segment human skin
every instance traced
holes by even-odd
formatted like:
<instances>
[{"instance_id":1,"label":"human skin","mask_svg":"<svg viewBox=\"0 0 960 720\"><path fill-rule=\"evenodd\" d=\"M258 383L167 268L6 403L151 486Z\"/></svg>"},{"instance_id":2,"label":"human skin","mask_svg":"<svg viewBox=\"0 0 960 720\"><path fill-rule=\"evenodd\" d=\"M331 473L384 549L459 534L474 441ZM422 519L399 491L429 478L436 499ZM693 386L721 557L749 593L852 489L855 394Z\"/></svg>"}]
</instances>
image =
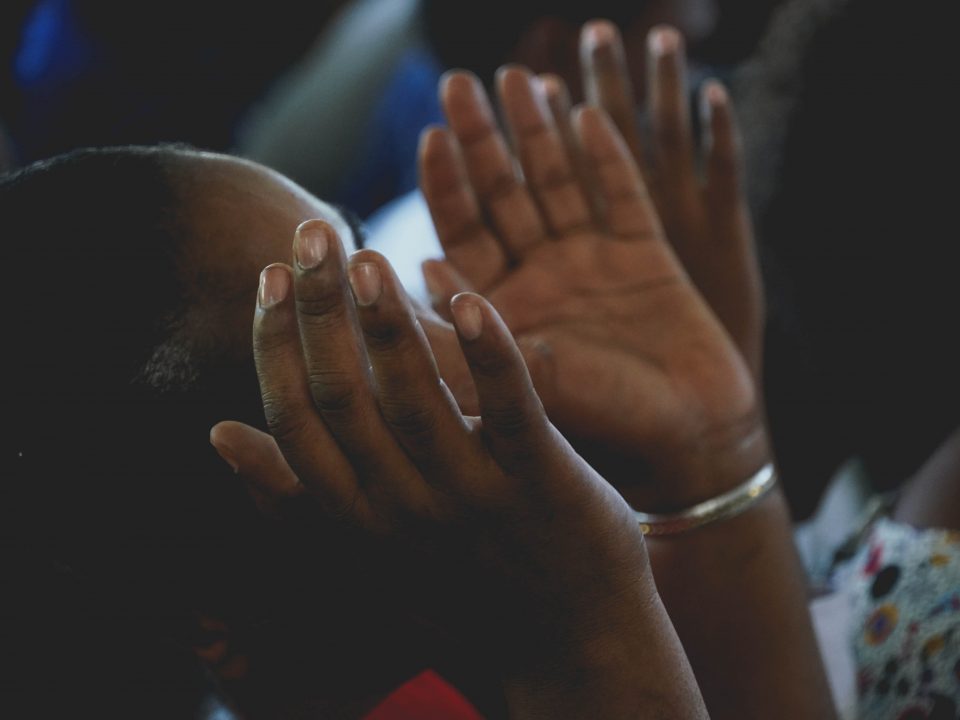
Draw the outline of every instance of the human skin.
<instances>
[{"instance_id":1,"label":"human skin","mask_svg":"<svg viewBox=\"0 0 960 720\"><path fill-rule=\"evenodd\" d=\"M740 139L732 104L723 86L714 80L704 83L699 92L700 128L699 153L692 128L683 35L669 26L657 26L647 36L646 93L645 105L650 121L650 133L643 134L636 120L636 107L625 62L623 44L615 26L602 20L586 24L581 35L581 63L588 82L587 102L606 109L626 141L650 191L667 238L697 288L736 344L756 379L760 377L764 302L751 219L743 189ZM562 104L563 87L556 83L547 93L555 119L570 113Z\"/></svg>"},{"instance_id":2,"label":"human skin","mask_svg":"<svg viewBox=\"0 0 960 720\"><path fill-rule=\"evenodd\" d=\"M724 324L743 351L758 350L761 313L751 239L738 218L742 205L723 212L730 222L728 238L690 236L683 252L666 237L637 169L617 175L611 168L631 155L624 141L604 142L602 117L589 109L577 112L569 122L582 156L600 170L592 175L609 199L606 218L597 216L587 188L580 190L584 172L562 151L571 145L551 116L557 113L522 68L501 71L498 93L523 177L514 176L510 156L477 81L464 73L448 76L442 93L452 131L430 130L422 145L422 184L447 258L424 268L440 298L465 287L481 289L499 309L525 349L532 374L551 417L585 452L638 509L669 511L718 494L739 483L771 459L754 382L760 367L758 355L749 368L694 287L707 291L726 313ZM833 713L807 610L805 582L792 543L788 515L781 495L776 491L740 517L676 537L649 540L651 556L664 600L691 658L711 714L718 717L829 717ZM735 129L725 93L709 92L724 123L712 129L726 132L724 165L736 160ZM661 95L679 92L676 58L661 62ZM660 161L688 162L689 143L660 143ZM696 279L678 264L678 257L703 251L716 260L698 263ZM676 443L685 433L714 427L702 436L729 441ZM721 195L739 203L737 172L732 172ZM656 383L667 375L688 388L672 401L668 389L673 382ZM730 300L724 286L748 290ZM649 444L652 429L670 435ZM669 181L668 188L694 180L691 176ZM671 402L695 416L671 413ZM737 647L737 662L727 662L731 647ZM641 483L640 468L652 469Z\"/></svg>"},{"instance_id":3,"label":"human skin","mask_svg":"<svg viewBox=\"0 0 960 720\"><path fill-rule=\"evenodd\" d=\"M179 189L194 228L179 260L191 300L185 318L185 333L206 343L216 343L220 351L239 359L249 356L249 303L256 291L243 277L256 277L256 267L290 255L289 233L306 217L321 217L334 226L348 248L353 249L349 231L336 212L287 179L259 165L232 158L205 153L184 152L175 167ZM212 645L197 648L198 656L211 665L241 711L277 717L291 707L316 707L328 712L357 713L390 687L358 677L354 687L332 688L319 681L311 686L285 688L290 697L276 698L277 688L260 678L264 659L236 642L237 628L225 625L211 609L199 619L202 628L219 627L220 639ZM395 667L394 683L420 668L429 660L409 658L394 648L379 647L391 641L416 643L418 619L408 614L410 605L399 602L382 610L395 620L386 622L415 629L390 637L367 637L362 619L331 618L332 622L354 628L355 643L370 648L370 656ZM460 353L451 326L421 314L421 325L430 333L439 332L444 340L440 347ZM242 441L231 448L229 433L220 433L218 449L236 465L244 458ZM358 557L370 557L377 551L357 545ZM317 638L317 654L323 655L329 640ZM357 583L356 579L330 577L331 582ZM518 682L516 692L522 695L524 682ZM256 471L245 465L243 471L256 475ZM340 538L354 536L348 530ZM624 647L613 654L629 652ZM603 674L615 677L609 668Z\"/></svg>"},{"instance_id":4,"label":"human skin","mask_svg":"<svg viewBox=\"0 0 960 720\"><path fill-rule=\"evenodd\" d=\"M426 338L396 276L381 255L365 250L347 259L332 229L325 222L301 225L295 243L296 268L273 264L264 271L254 330L254 349L268 424L295 476L331 515L367 532L418 545L429 564L430 549L452 544L461 549L459 559L485 588L478 605L463 605L456 614L485 639L480 649L502 679L511 717L582 717L586 712L608 717L705 717L704 710L684 656L652 583L641 533L623 499L578 456L547 420L511 335L490 306L476 295L461 295L451 304L460 344L477 389L480 418L465 417L440 379Z\"/></svg>"},{"instance_id":5,"label":"human skin","mask_svg":"<svg viewBox=\"0 0 960 720\"><path fill-rule=\"evenodd\" d=\"M828 698L804 606L803 585L789 539L781 499L773 496L736 521L674 540L651 541L650 546L655 569L661 567L663 594L707 693L708 705L716 716L759 716L774 711L772 702L791 697L790 707L797 717L829 717ZM666 497L676 503L696 500L722 486L719 482L684 488L684 473L676 472L670 476L679 486L667 489ZM712 320L704 320L703 306L695 299L690 306L708 329L706 335L721 352L729 353L731 346ZM431 333L429 323L424 324L442 364L455 353L438 351L453 339L448 332ZM452 387L465 377L465 366L453 364L456 372L443 372ZM545 278L563 269L563 261L575 256L551 257ZM746 648L739 664L724 661L731 646ZM767 685L769 692L756 692L756 678L769 677L776 667L780 669ZM744 465L736 472L730 471L725 483L740 480L753 470ZM706 617L702 612L702 597L710 597L716 606ZM530 301L519 289L535 293L536 285L518 285L517 300ZM790 675L806 679L792 688L785 687L783 679ZM593 366L594 372L609 371L609 364L600 361ZM735 372L741 384L751 373L744 368ZM762 451L754 456L755 468L768 458ZM602 273L595 278L601 288L608 277ZM607 417L622 420L609 406ZM773 637L781 641L770 646L764 639ZM615 270L625 271L623 264L614 261ZM783 714L783 705L777 704L775 714ZM524 89L512 79L514 91ZM727 357L733 368L740 361ZM500 240L493 234L495 251Z\"/></svg>"},{"instance_id":6,"label":"human skin","mask_svg":"<svg viewBox=\"0 0 960 720\"><path fill-rule=\"evenodd\" d=\"M764 717L772 714L796 717L830 717L829 697L806 612L803 581L790 540L789 528L782 500L776 492L738 518L676 538L649 541L655 572L663 576L664 596L703 686L708 689L707 700L711 712L720 717ZM233 458L243 475L253 478L272 497L291 496L303 491L295 473L284 465L275 444L247 428L226 422L214 428L212 440L219 448L226 438L248 450ZM583 113L574 124L588 148L607 148L606 165L629 169L629 155L608 122L595 113ZM604 189L622 202L633 195L634 208L623 217L633 223L646 217L652 234L647 245L659 248L660 262L672 267L668 244L658 235L637 176L625 186L609 182ZM718 338L713 352L736 354L701 301L690 299L696 321L708 325L707 337ZM538 289L538 284L528 283L516 292L526 302ZM677 290L696 295L681 273L676 275ZM603 261L604 241L592 240L589 248ZM729 662L730 647L738 647L738 662ZM749 383L750 373L741 365L737 375ZM582 253L576 258L578 278L583 267ZM593 282L609 281L610 275L600 273ZM490 243L500 243L493 230L488 230ZM703 613L705 597L712 603L711 612ZM635 342L649 341L650 334L637 335ZM657 394L659 386L654 382L645 391ZM739 361L733 355L726 360L736 369ZM436 131L427 136L427 143L438 141ZM514 218L529 218L531 214L509 213ZM609 368L603 363L596 363L596 373ZM624 252L621 246L610 244L613 253ZM455 216L456 204L443 207ZM545 267L563 270L563 262ZM525 91L514 77L514 90ZM615 270L623 272L623 263L613 263ZM551 260L564 261L562 251ZM631 176L619 173L620 181ZM764 687L757 689L758 678Z\"/></svg>"},{"instance_id":7,"label":"human skin","mask_svg":"<svg viewBox=\"0 0 960 720\"><path fill-rule=\"evenodd\" d=\"M621 138L602 115L588 108L575 117L579 141L607 207L605 218L596 219L546 104L526 71L510 67L499 74L500 96L524 179L515 176L511 157L479 81L464 72L448 75L441 90L451 129L432 129L424 135L421 152L422 185L448 262L428 266L448 289L465 284L487 295L499 309L523 348L535 382L551 417L609 480L636 506L653 512L679 509L729 489L757 471L769 457L756 392L748 369L678 261Z\"/></svg>"},{"instance_id":8,"label":"human skin","mask_svg":"<svg viewBox=\"0 0 960 720\"><path fill-rule=\"evenodd\" d=\"M960 531L960 430L955 430L940 446L922 467L906 484L898 500L894 513L895 520L921 528L945 528Z\"/></svg>"},{"instance_id":9,"label":"human skin","mask_svg":"<svg viewBox=\"0 0 960 720\"><path fill-rule=\"evenodd\" d=\"M193 301L188 303L188 332L195 337L214 336L221 350L236 356L250 356L248 309L256 297L256 283L249 281L267 264L289 257L289 238L300 223L311 218L322 218L336 227L350 247L355 247L352 232L337 210L314 196L284 176L257 163L221 154L185 150L177 153L172 164L175 185L191 230L179 251L179 262L184 282Z\"/></svg>"},{"instance_id":10,"label":"human skin","mask_svg":"<svg viewBox=\"0 0 960 720\"><path fill-rule=\"evenodd\" d=\"M256 303L258 274L265 265L290 258L290 239L301 222L318 217L333 226L348 251L356 249L351 230L338 211L283 176L259 164L232 157L204 152L177 150L169 164L173 183L183 205L179 210L190 231L183 234L177 258L186 295L182 326L177 329L178 335L202 352L237 367L249 364L253 380L250 310ZM288 709L309 707L325 716L358 715L413 674L429 666L432 646L421 623L402 604L379 604L377 616L357 617L372 612L369 600L354 601L351 616L335 615L321 601L302 617L302 627L312 627L318 637L309 643L298 641L305 656L293 670L302 673L313 664L319 669L309 683L286 679L281 693L274 678L281 659L261 652L243 640L252 630L232 624L226 626L217 608L203 608L197 622L199 635L211 636L211 627L219 629L217 642L195 647L199 657L218 675L223 687L244 712L257 712L266 717L284 717ZM335 555L334 548L349 535L329 522L311 529L311 539L320 546L313 559L328 573L315 584L329 583L333 589L324 594L330 606L344 612L349 587L371 599L384 590L392 577L385 571L383 582L370 579L369 568L351 565ZM263 414L255 381L251 387L235 387L234 411L252 422ZM296 614L306 612L301 598L287 598L284 622L292 627ZM330 665L359 668L349 682L324 680L340 677L328 669ZM283 639L265 627L259 635L265 647L280 647ZM455 346L456 340L450 324L439 324ZM344 648L350 648L350 657L336 655ZM249 397L253 406L237 408ZM277 525L277 532L287 534L288 528ZM431 321L426 317L421 324L430 329ZM358 558L364 550L357 544Z\"/></svg>"}]
</instances>

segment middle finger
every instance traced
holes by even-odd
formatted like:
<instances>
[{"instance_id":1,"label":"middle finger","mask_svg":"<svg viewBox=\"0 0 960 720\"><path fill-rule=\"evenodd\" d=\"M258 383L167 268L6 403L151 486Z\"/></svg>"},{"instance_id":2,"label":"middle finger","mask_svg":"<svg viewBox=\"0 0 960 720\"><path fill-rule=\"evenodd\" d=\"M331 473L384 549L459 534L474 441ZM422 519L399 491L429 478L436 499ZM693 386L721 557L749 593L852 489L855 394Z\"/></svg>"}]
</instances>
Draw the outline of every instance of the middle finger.
<instances>
[{"instance_id":1,"label":"middle finger","mask_svg":"<svg viewBox=\"0 0 960 720\"><path fill-rule=\"evenodd\" d=\"M542 209L546 224L553 235L560 237L572 234L591 225L591 212L563 140L550 111L545 94L536 90L531 73L518 67L510 67L500 71L497 79L500 99L505 112L507 126L512 136L528 186Z\"/></svg>"}]
</instances>

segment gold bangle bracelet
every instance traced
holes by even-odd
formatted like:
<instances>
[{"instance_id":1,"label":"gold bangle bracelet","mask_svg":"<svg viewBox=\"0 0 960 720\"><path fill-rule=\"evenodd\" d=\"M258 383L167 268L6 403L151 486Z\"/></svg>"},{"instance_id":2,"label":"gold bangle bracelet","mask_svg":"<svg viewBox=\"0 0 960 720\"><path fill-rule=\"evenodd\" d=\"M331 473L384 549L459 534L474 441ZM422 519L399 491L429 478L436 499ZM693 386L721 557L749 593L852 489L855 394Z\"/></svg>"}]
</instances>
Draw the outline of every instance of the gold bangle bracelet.
<instances>
[{"instance_id":1,"label":"gold bangle bracelet","mask_svg":"<svg viewBox=\"0 0 960 720\"><path fill-rule=\"evenodd\" d=\"M777 478L773 463L768 463L742 484L722 494L704 501L684 510L670 514L655 514L635 511L636 518L644 535L657 536L679 534L710 523L730 518L740 514L763 497L776 483Z\"/></svg>"}]
</instances>

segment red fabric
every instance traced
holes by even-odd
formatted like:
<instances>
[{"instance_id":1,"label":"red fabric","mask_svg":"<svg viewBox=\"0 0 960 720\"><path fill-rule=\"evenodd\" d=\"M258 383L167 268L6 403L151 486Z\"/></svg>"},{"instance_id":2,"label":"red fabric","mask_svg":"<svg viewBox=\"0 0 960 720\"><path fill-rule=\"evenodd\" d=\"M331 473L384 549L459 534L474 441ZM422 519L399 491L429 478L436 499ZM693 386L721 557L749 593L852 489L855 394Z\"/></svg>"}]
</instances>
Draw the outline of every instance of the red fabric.
<instances>
[{"instance_id":1,"label":"red fabric","mask_svg":"<svg viewBox=\"0 0 960 720\"><path fill-rule=\"evenodd\" d=\"M457 690L435 673L431 671L425 671L407 682L389 695L362 720L484 720L476 710Z\"/></svg>"}]
</instances>

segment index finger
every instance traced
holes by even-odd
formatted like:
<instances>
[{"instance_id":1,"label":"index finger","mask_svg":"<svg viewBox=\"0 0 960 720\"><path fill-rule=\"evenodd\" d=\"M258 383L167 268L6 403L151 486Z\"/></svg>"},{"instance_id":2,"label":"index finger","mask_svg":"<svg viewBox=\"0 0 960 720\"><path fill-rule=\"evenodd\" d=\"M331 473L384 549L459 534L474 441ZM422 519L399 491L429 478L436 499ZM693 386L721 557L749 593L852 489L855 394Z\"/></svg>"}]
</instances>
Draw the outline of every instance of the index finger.
<instances>
[{"instance_id":1,"label":"index finger","mask_svg":"<svg viewBox=\"0 0 960 720\"><path fill-rule=\"evenodd\" d=\"M525 69L518 66L508 66L498 70L497 79L499 95L506 119L506 125L513 139L528 187L542 210L543 218L552 235L559 238L577 233L589 227L592 220L589 207L560 132L555 123L541 84Z\"/></svg>"},{"instance_id":2,"label":"index finger","mask_svg":"<svg viewBox=\"0 0 960 720\"><path fill-rule=\"evenodd\" d=\"M460 71L450 73L442 80L441 97L446 117L461 148L467 175L482 208L491 219L501 243L511 259L515 260L523 256L528 249L546 239L546 231L539 210L523 181L518 177L513 158L495 121L492 108L479 80L470 73Z\"/></svg>"},{"instance_id":3,"label":"index finger","mask_svg":"<svg viewBox=\"0 0 960 720\"><path fill-rule=\"evenodd\" d=\"M441 128L428 128L421 135L418 157L420 176L420 185L445 256L462 277L482 293L502 278L509 266L509 258L496 236L491 231L484 217L467 174L459 147L449 131ZM437 280L425 272L425 279L432 295L431 280Z\"/></svg>"}]
</instances>

